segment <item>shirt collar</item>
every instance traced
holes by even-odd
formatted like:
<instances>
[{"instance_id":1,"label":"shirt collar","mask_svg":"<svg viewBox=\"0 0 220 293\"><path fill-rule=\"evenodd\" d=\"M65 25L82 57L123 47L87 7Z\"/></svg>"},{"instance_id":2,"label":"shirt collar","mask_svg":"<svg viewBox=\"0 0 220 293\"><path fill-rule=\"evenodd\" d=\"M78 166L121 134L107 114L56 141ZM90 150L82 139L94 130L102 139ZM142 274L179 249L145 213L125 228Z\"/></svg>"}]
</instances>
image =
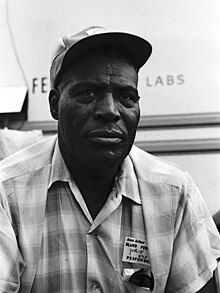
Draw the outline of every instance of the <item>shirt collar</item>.
<instances>
[{"instance_id":1,"label":"shirt collar","mask_svg":"<svg viewBox=\"0 0 220 293\"><path fill-rule=\"evenodd\" d=\"M128 198L141 205L141 200L138 186L138 182L136 176L132 162L129 156L127 156L121 166L120 173L116 179L116 188L123 196ZM71 182L71 176L69 171L65 163L60 151L59 145L57 140L55 144L54 154L53 154L51 170L48 187L48 190L54 182L57 181Z\"/></svg>"},{"instance_id":2,"label":"shirt collar","mask_svg":"<svg viewBox=\"0 0 220 293\"><path fill-rule=\"evenodd\" d=\"M123 196L128 198L139 204L141 204L141 199L139 191L138 183L133 164L129 156L127 156L122 164L121 168L121 172L118 180L119 184L119 187Z\"/></svg>"},{"instance_id":3,"label":"shirt collar","mask_svg":"<svg viewBox=\"0 0 220 293\"><path fill-rule=\"evenodd\" d=\"M52 163L50 176L49 180L48 189L50 188L52 184L56 181L60 181L69 182L71 181L71 176L67 167L61 154L58 142L58 139L55 144L55 147L52 159Z\"/></svg>"}]
</instances>

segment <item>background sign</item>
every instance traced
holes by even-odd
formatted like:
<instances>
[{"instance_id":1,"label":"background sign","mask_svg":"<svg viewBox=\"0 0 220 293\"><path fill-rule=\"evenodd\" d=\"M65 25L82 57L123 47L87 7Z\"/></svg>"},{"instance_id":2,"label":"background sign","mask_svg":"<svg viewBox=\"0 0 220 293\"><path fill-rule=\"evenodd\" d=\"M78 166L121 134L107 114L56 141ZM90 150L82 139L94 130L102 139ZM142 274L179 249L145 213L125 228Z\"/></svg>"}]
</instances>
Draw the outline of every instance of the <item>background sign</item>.
<instances>
[{"instance_id":1,"label":"background sign","mask_svg":"<svg viewBox=\"0 0 220 293\"><path fill-rule=\"evenodd\" d=\"M59 0L55 1L51 0L46 1L42 0L12 0L0 2L0 35L1 39L0 48L0 86L15 86L27 84L29 89L29 100L28 121L40 121L52 119L49 112L49 108L47 99L50 86L48 77L50 56L56 42L63 35L70 35L90 25L98 25L106 27L112 30L121 30L137 34L149 40L153 47L153 54L146 66L140 72L139 86L142 115L163 115L189 113L220 112L220 36L219 32L220 22L220 0L181 0L177 1L171 0L140 0L136 1L116 0L111 1L107 0Z\"/></svg>"}]
</instances>

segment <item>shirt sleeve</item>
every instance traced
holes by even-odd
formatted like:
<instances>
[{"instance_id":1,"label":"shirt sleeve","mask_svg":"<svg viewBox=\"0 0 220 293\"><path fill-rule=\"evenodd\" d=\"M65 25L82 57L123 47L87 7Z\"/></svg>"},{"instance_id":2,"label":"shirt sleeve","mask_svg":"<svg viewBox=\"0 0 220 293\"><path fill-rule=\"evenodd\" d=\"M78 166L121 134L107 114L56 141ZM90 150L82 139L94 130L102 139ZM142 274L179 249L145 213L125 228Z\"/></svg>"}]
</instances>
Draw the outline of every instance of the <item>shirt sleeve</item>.
<instances>
[{"instance_id":1,"label":"shirt sleeve","mask_svg":"<svg viewBox=\"0 0 220 293\"><path fill-rule=\"evenodd\" d=\"M189 175L186 172L186 180L182 190L179 205L177 212L175 226L175 238L173 248L172 263L168 280L165 292L169 293L173 292L178 293L194 293L201 289L211 278L217 265L217 260L220 256L220 239L218 231L201 194Z\"/></svg>"},{"instance_id":2,"label":"shirt sleeve","mask_svg":"<svg viewBox=\"0 0 220 293\"><path fill-rule=\"evenodd\" d=\"M0 184L0 245L0 292L4 293L8 292L12 293L14 292L18 292L20 285L20 278L22 274L25 267L25 263L20 252L18 248L16 236L14 230L12 226L12 222L8 204L2 187Z\"/></svg>"}]
</instances>

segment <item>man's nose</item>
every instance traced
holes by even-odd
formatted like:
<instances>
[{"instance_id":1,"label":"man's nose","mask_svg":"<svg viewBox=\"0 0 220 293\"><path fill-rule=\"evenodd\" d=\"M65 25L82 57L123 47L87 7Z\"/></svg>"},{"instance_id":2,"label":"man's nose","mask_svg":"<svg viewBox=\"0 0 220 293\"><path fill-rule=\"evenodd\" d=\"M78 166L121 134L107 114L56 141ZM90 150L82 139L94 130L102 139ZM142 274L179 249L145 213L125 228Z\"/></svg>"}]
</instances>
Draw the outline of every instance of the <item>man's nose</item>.
<instances>
[{"instance_id":1,"label":"man's nose","mask_svg":"<svg viewBox=\"0 0 220 293\"><path fill-rule=\"evenodd\" d=\"M120 113L118 108L118 104L115 100L112 94L113 93L106 93L98 102L97 100L95 115L96 119L102 119L108 121L118 121L120 118Z\"/></svg>"}]
</instances>

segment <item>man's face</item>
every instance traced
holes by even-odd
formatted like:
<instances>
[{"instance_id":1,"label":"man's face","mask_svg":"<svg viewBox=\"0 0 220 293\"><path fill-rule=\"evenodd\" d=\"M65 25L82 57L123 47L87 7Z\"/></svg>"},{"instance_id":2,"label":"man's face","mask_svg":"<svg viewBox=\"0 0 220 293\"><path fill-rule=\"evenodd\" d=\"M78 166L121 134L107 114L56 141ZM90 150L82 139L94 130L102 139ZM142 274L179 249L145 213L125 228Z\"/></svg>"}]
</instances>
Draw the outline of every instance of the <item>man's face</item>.
<instances>
[{"instance_id":1,"label":"man's face","mask_svg":"<svg viewBox=\"0 0 220 293\"><path fill-rule=\"evenodd\" d=\"M68 157L78 160L83 164L93 169L100 170L113 167L119 165L128 154L133 143L140 114L139 107L137 87L137 73L133 66L129 64L121 58L117 57L101 56L94 53L85 56L66 73L63 79L63 83L60 89L60 96L58 106L58 121L59 139L65 147L63 151L68 152Z\"/></svg>"}]
</instances>

